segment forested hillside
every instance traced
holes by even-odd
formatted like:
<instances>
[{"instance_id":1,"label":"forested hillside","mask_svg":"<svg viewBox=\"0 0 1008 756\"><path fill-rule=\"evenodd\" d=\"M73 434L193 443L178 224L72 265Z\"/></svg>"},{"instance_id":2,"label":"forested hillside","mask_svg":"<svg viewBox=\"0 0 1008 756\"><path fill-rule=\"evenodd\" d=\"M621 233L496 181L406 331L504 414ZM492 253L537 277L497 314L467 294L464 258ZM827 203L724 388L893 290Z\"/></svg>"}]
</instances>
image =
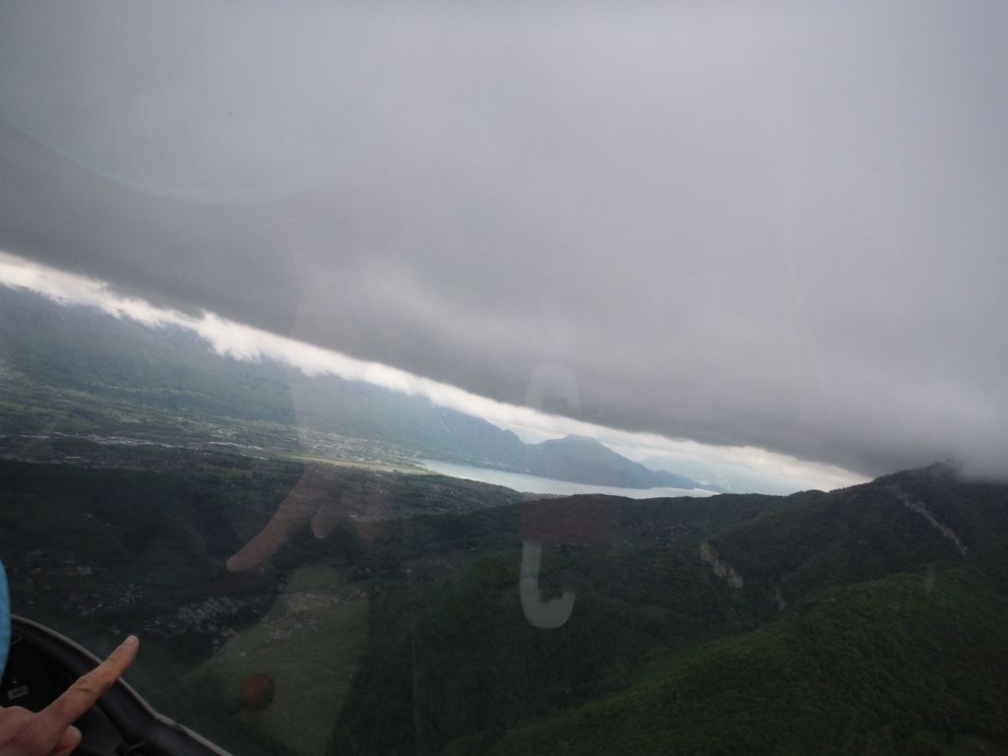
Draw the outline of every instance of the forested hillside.
<instances>
[{"instance_id":1,"label":"forested hillside","mask_svg":"<svg viewBox=\"0 0 1008 756\"><path fill-rule=\"evenodd\" d=\"M963 480L944 465L907 472L831 493L807 492L785 497L741 495L637 501L599 495L529 501L506 489L444 478L252 458L236 453L63 441L45 441L35 460L1 462L0 548L9 572L15 611L51 624L99 651L127 629L142 634L145 652L130 678L161 708L240 754L308 753L915 753L1004 753L1008 746L1008 487ZM530 578L542 603L565 596L573 605L560 627L544 629L529 620L524 580ZM224 564L279 513L284 537L233 573ZM262 712L234 703L249 675L269 675L276 693ZM523 567L529 550L542 548L541 566Z\"/></svg>"},{"instance_id":2,"label":"forested hillside","mask_svg":"<svg viewBox=\"0 0 1008 756\"><path fill-rule=\"evenodd\" d=\"M606 511L611 538L604 548L556 544L549 568L559 586L578 589L574 615L562 629L546 634L524 624L514 591L513 556L488 559L472 569L382 600L381 642L371 646L371 674L357 704L369 710L383 702L420 712L400 729L384 720L344 715L348 742L411 743L432 754L451 743L450 753L934 753L970 734L1008 747L1008 664L1002 650L1008 647L1008 552L1006 548L1008 493L1003 487L963 483L947 468L938 466L827 494L811 492L784 498L722 496L697 504L680 500L638 503L583 499L528 506L551 507L558 522L567 522L570 544L594 526L576 521L569 511L585 508L597 527L600 506ZM405 668L398 653L410 637L420 650Z\"/></svg>"}]
</instances>

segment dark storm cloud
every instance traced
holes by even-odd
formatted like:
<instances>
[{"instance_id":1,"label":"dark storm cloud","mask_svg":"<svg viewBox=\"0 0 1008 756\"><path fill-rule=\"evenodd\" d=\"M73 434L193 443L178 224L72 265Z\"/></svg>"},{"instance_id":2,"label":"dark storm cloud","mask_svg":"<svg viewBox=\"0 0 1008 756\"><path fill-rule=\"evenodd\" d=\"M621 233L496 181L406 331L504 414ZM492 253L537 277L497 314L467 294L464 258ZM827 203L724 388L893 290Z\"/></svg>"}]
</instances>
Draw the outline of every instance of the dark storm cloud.
<instances>
[{"instance_id":1,"label":"dark storm cloud","mask_svg":"<svg viewBox=\"0 0 1008 756\"><path fill-rule=\"evenodd\" d=\"M525 402L530 379L544 366L558 366L577 380L582 420L723 444L751 444L872 474L952 456L991 471L1003 466L1008 448L1007 330L1008 146L1006 11L1000 2L956 8L917 2L808 8L804 3L636 5L617 11L594 6L316 5L251 5L234 14L205 4L6 4L0 23L0 248L112 281L128 291L222 314L513 402Z\"/></svg>"}]
</instances>

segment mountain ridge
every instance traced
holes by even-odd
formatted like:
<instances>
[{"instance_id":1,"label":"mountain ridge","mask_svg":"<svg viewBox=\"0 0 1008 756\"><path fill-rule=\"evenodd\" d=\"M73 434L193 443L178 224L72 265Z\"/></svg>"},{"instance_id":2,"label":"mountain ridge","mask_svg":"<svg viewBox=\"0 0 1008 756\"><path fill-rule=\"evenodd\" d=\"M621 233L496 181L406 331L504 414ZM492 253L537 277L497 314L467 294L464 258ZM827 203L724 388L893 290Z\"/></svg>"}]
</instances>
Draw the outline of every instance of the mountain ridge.
<instances>
[{"instance_id":1,"label":"mountain ridge","mask_svg":"<svg viewBox=\"0 0 1008 756\"><path fill-rule=\"evenodd\" d=\"M428 458L602 486L698 488L693 480L652 472L599 444L524 444L516 434L478 417L434 404L431 400L331 375L309 376L270 360L244 361L217 354L197 335L174 325L151 327L80 305L64 305L27 290L0 287L0 357L4 362L0 400L5 404L0 430L10 433L38 433L48 429L70 434L120 435L124 429L145 426L171 439L189 438L276 447L294 453L331 454L359 439L379 445L379 452L357 452L365 458L381 453L409 460ZM94 400L88 410L70 406L62 395L67 390ZM242 420L240 434L225 427ZM38 419L48 417L40 428Z\"/></svg>"},{"instance_id":2,"label":"mountain ridge","mask_svg":"<svg viewBox=\"0 0 1008 756\"><path fill-rule=\"evenodd\" d=\"M594 438L576 435L569 435L562 438L543 441L533 445L528 445L525 460L526 470L542 477L570 480L592 484L634 488L646 488L667 487L685 489L694 489L699 487L695 480L663 471L654 471L615 452Z\"/></svg>"}]
</instances>

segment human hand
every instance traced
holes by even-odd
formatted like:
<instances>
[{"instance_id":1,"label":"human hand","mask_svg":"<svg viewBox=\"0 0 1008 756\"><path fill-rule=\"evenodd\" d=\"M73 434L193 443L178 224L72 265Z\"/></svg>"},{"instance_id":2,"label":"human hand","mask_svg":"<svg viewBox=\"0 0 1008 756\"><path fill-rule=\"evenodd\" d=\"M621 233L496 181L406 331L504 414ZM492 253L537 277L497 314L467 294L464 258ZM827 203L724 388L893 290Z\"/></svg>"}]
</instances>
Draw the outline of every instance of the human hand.
<instances>
[{"instance_id":1,"label":"human hand","mask_svg":"<svg viewBox=\"0 0 1008 756\"><path fill-rule=\"evenodd\" d=\"M119 678L135 659L140 641L134 636L130 636L94 669L80 678L46 708L36 713L20 707L0 708L0 753L4 756L64 756L74 751L81 741L82 734L72 723L84 714Z\"/></svg>"}]
</instances>

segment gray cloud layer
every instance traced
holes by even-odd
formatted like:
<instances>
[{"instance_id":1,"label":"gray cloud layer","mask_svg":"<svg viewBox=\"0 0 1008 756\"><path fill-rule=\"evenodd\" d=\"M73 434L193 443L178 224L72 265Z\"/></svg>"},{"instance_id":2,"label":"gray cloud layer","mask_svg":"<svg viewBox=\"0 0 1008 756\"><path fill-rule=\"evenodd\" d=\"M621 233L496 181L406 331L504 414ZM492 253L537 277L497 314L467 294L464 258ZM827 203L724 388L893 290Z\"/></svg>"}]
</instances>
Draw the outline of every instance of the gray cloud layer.
<instances>
[{"instance_id":1,"label":"gray cloud layer","mask_svg":"<svg viewBox=\"0 0 1008 756\"><path fill-rule=\"evenodd\" d=\"M538 367L560 365L577 379L583 420L717 443L756 445L873 474L954 455L988 471L1002 469L1008 455L1008 304L1008 141L1008 7L999 1L955 6L921 2L817 5L799 3L634 5L618 11L575 4L413 5L251 4L234 13L203 3L6 4L0 12L0 248L101 277L162 303L202 308L520 404Z\"/></svg>"}]
</instances>

